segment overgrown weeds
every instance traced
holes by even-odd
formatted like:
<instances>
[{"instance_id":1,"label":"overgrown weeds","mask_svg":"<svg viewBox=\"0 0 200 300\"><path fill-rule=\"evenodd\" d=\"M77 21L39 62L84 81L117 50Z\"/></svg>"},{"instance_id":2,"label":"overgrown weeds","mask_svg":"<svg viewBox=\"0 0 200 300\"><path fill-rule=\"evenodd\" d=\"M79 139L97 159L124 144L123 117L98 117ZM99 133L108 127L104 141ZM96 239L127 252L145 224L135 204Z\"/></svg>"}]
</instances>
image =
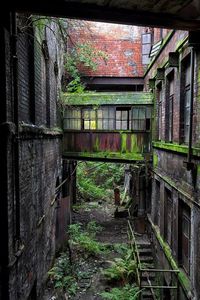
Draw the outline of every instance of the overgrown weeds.
<instances>
[{"instance_id":1,"label":"overgrown weeds","mask_svg":"<svg viewBox=\"0 0 200 300\"><path fill-rule=\"evenodd\" d=\"M106 249L105 245L96 241L95 239L97 232L101 231L103 229L98 225L97 225L95 221L90 221L87 225L85 230L83 230L80 223L70 225L69 230L70 239L69 241L72 247L74 247L85 256L95 256L100 254L106 251Z\"/></svg>"},{"instance_id":2,"label":"overgrown weeds","mask_svg":"<svg viewBox=\"0 0 200 300\"><path fill-rule=\"evenodd\" d=\"M135 286L130 286L132 285L128 284L121 288L114 288L112 289L108 292L103 292L100 294L103 299L114 300L135 300L139 298L139 294L140 294L139 288Z\"/></svg>"}]
</instances>

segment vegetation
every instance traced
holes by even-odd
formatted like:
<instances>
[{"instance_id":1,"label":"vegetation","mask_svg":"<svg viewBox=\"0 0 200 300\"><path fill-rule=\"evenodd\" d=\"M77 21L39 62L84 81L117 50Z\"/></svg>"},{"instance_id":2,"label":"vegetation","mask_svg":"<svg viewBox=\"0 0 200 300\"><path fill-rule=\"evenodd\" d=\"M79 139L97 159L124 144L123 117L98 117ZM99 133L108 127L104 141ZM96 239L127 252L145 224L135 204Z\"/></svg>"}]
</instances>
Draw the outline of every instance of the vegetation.
<instances>
[{"instance_id":1,"label":"vegetation","mask_svg":"<svg viewBox=\"0 0 200 300\"><path fill-rule=\"evenodd\" d=\"M122 283L123 285L127 284L135 279L137 264L133 257L133 254L132 249L128 249L128 250L125 256L121 258L116 258L112 261L110 261L111 265L110 267L102 271L103 275L109 280L107 281L118 281Z\"/></svg>"},{"instance_id":2,"label":"vegetation","mask_svg":"<svg viewBox=\"0 0 200 300\"><path fill-rule=\"evenodd\" d=\"M87 162L87 163L79 165L77 169L77 186L79 197L85 200L101 200L108 199L113 197L113 191L114 187L118 186L123 184L124 168L124 164L101 163Z\"/></svg>"},{"instance_id":3,"label":"vegetation","mask_svg":"<svg viewBox=\"0 0 200 300\"><path fill-rule=\"evenodd\" d=\"M97 232L101 231L101 227L97 225L94 221L90 221L92 222L89 222L85 230L83 230L80 223L70 225L69 230L70 239L69 241L71 245L72 246L73 246L85 256L95 256L102 253L102 252L106 251L106 247L103 244L96 241L95 238Z\"/></svg>"},{"instance_id":4,"label":"vegetation","mask_svg":"<svg viewBox=\"0 0 200 300\"><path fill-rule=\"evenodd\" d=\"M54 266L48 273L50 280L54 287L57 291L68 292L70 296L71 295L75 295L75 294L77 290L77 284L75 276L74 277L73 272L69 259L69 255L65 253L61 253L61 254L57 259L54 265Z\"/></svg>"},{"instance_id":5,"label":"vegetation","mask_svg":"<svg viewBox=\"0 0 200 300\"><path fill-rule=\"evenodd\" d=\"M140 294L139 288L135 286L130 286L132 285L128 284L121 288L114 288L112 289L108 292L102 292L101 295L103 299L114 300L135 300L139 298L139 294Z\"/></svg>"}]
</instances>

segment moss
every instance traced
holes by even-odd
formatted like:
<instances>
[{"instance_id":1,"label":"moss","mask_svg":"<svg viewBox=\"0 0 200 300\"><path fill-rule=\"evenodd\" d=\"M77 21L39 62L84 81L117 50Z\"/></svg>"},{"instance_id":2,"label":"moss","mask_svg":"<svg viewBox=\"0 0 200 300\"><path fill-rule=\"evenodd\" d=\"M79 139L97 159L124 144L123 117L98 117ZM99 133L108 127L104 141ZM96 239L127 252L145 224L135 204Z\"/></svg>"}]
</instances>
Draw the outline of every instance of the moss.
<instances>
[{"instance_id":1,"label":"moss","mask_svg":"<svg viewBox=\"0 0 200 300\"><path fill-rule=\"evenodd\" d=\"M184 290L189 291L191 290L191 286L190 281L185 273L179 269L177 264L173 257L172 256L171 250L168 244L165 242L164 241L155 225L151 222L151 224L153 228L157 238L171 266L173 270L179 270L178 277L179 281L184 289Z\"/></svg>"},{"instance_id":2,"label":"moss","mask_svg":"<svg viewBox=\"0 0 200 300\"><path fill-rule=\"evenodd\" d=\"M167 150L184 154L187 154L188 152L188 146L186 145L182 145L174 143L166 143L162 141L156 142L158 141L155 141L151 144L153 144L153 147L162 149ZM200 156L200 148L197 148L193 147L192 149L193 155L198 156Z\"/></svg>"},{"instance_id":3,"label":"moss","mask_svg":"<svg viewBox=\"0 0 200 300\"><path fill-rule=\"evenodd\" d=\"M144 92L119 92L111 93L99 92L93 93L95 92L91 92L87 93L77 94L64 93L62 94L63 100L66 104L67 105L91 105L95 106L111 104L109 105L119 105L134 104L138 105L139 104L144 104L144 105L153 103L153 97L152 93Z\"/></svg>"},{"instance_id":4,"label":"moss","mask_svg":"<svg viewBox=\"0 0 200 300\"><path fill-rule=\"evenodd\" d=\"M96 137L94 147L94 151L98 152L99 150L99 139L100 138Z\"/></svg>"},{"instance_id":5,"label":"moss","mask_svg":"<svg viewBox=\"0 0 200 300\"><path fill-rule=\"evenodd\" d=\"M144 161L144 156L143 158L142 154L136 153L129 153L111 152L105 151L99 152L95 152L93 153L85 151L86 152L64 152L63 155L65 157L83 157L99 159L108 159L121 160L140 161Z\"/></svg>"},{"instance_id":6,"label":"moss","mask_svg":"<svg viewBox=\"0 0 200 300\"><path fill-rule=\"evenodd\" d=\"M122 132L120 133L121 137L121 153L126 153L127 151L127 134Z\"/></svg>"},{"instance_id":7,"label":"moss","mask_svg":"<svg viewBox=\"0 0 200 300\"><path fill-rule=\"evenodd\" d=\"M139 151L137 143L137 135L136 134L132 134L131 137L131 152L134 153L138 153Z\"/></svg>"},{"instance_id":8,"label":"moss","mask_svg":"<svg viewBox=\"0 0 200 300\"><path fill-rule=\"evenodd\" d=\"M200 164L198 164L197 167L197 173L200 177Z\"/></svg>"},{"instance_id":9,"label":"moss","mask_svg":"<svg viewBox=\"0 0 200 300\"><path fill-rule=\"evenodd\" d=\"M181 50L181 49L184 45L188 39L188 36L183 39L179 40L178 41L176 44L175 51L177 51Z\"/></svg>"},{"instance_id":10,"label":"moss","mask_svg":"<svg viewBox=\"0 0 200 300\"><path fill-rule=\"evenodd\" d=\"M158 166L158 156L154 151L153 156L153 166L156 167Z\"/></svg>"}]
</instances>

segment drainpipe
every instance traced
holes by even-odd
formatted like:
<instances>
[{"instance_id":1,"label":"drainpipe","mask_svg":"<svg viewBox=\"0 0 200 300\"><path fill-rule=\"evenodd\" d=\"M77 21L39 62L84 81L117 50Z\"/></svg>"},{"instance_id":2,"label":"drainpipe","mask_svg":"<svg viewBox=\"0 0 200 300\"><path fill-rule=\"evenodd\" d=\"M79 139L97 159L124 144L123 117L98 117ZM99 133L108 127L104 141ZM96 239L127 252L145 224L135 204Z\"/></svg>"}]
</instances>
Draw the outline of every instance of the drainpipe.
<instances>
[{"instance_id":1,"label":"drainpipe","mask_svg":"<svg viewBox=\"0 0 200 300\"><path fill-rule=\"evenodd\" d=\"M19 184L20 186L19 179L19 115L18 108L19 104L18 95L18 67L17 46L17 30L16 13L12 11L12 52L13 74L13 87L14 109L14 121L16 129L14 143L14 168L15 198L15 223L16 227L15 232L15 251L18 252L20 244L20 193Z\"/></svg>"}]
</instances>

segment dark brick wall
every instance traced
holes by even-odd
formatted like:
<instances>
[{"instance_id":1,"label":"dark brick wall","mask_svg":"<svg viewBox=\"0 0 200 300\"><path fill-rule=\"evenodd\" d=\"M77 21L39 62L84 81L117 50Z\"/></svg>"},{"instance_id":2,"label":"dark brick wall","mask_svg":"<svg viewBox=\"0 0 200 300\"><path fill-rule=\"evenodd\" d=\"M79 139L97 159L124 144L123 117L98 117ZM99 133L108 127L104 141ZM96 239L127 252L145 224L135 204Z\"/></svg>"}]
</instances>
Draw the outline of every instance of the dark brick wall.
<instances>
[{"instance_id":1,"label":"dark brick wall","mask_svg":"<svg viewBox=\"0 0 200 300\"><path fill-rule=\"evenodd\" d=\"M200 59L199 50L195 50L195 62L194 67L195 71L194 78L194 109L192 139L192 146L198 149L195 156L192 156L192 161L196 167L191 171L187 170L184 161L187 161L187 146L181 138L181 120L183 117L183 106L182 102L183 92L183 84L181 75L183 71L183 61L191 51L187 44L187 32L175 31L171 36L168 42L146 72L145 81L145 89L148 90L149 78L155 78L155 86L152 92L155 93L155 118L153 138L158 142L153 144L153 173L152 200L152 205L151 218L166 243L166 240L164 228L171 225L169 224L164 225L167 211L165 205L166 189L171 192L172 202L172 242L170 246L174 259L180 267L181 263L178 260L178 251L180 251L179 237L179 222L180 218L179 211L181 203L185 203L190 210L191 214L191 231L190 254L190 272L189 277L191 281L191 289L197 299L199 298L200 292L198 281L198 275L200 271L199 264L200 254L199 245L200 241L199 232L200 220L199 222L200 208L200 175L199 170L200 166L199 135L200 137L199 118L199 70ZM173 117L173 139L170 145L168 139L169 125L167 117L167 111L169 106L167 94L168 92L168 82L167 77L172 70L174 73L174 79L175 85L174 94ZM159 123L157 88L161 83L164 90L164 96L162 102L162 121L161 142L158 141L158 121ZM179 67L168 67L168 53L175 51L179 54ZM159 264L163 266L163 250L159 248L157 240L153 234L153 241L158 249L157 256ZM164 80L159 80L156 78L157 68L164 68ZM160 193L156 188L156 181L160 183ZM158 214L160 217L160 223L156 223ZM169 146L166 150L166 142Z\"/></svg>"},{"instance_id":2,"label":"dark brick wall","mask_svg":"<svg viewBox=\"0 0 200 300\"><path fill-rule=\"evenodd\" d=\"M1 29L0 36L5 53L5 59L0 66L5 69L4 76L6 89L3 94L7 105L7 110L2 116L0 125L4 124L2 139L4 147L1 147L1 157L4 161L1 165L1 173L5 175L2 187L2 210L1 227L4 233L4 242L2 246L3 257L1 264L0 295L2 299L23 300L27 299L34 288L39 300L42 299L42 292L48 269L52 266L56 248L56 225L57 201L53 201L56 195L56 183L58 179L62 182L62 160L61 146L62 136L56 129L57 104L60 86L59 82L62 74L62 58L59 59L59 73L57 77L54 71L54 63L58 58L62 56L61 46L50 34L46 34L47 43L49 48L49 100L46 96L47 89L46 82L45 61L41 46L44 36L38 36L36 28L26 28L24 18L20 16L18 20L18 46L17 50L18 58L18 64L19 128L19 136L16 131L14 111L14 104L16 100L13 96L13 82L16 78L12 76L13 67L11 43L11 32ZM70 195L68 195L67 204L62 207L67 211L62 216L63 232L70 220ZM17 181L15 180L19 175L19 199L17 195ZM19 160L19 174L17 174L17 160ZM49 110L45 109L48 101L50 103ZM60 239L60 246L65 236ZM8 23L11 21L8 16ZM46 123L49 117L49 124ZM54 32L57 28L53 27Z\"/></svg>"}]
</instances>

